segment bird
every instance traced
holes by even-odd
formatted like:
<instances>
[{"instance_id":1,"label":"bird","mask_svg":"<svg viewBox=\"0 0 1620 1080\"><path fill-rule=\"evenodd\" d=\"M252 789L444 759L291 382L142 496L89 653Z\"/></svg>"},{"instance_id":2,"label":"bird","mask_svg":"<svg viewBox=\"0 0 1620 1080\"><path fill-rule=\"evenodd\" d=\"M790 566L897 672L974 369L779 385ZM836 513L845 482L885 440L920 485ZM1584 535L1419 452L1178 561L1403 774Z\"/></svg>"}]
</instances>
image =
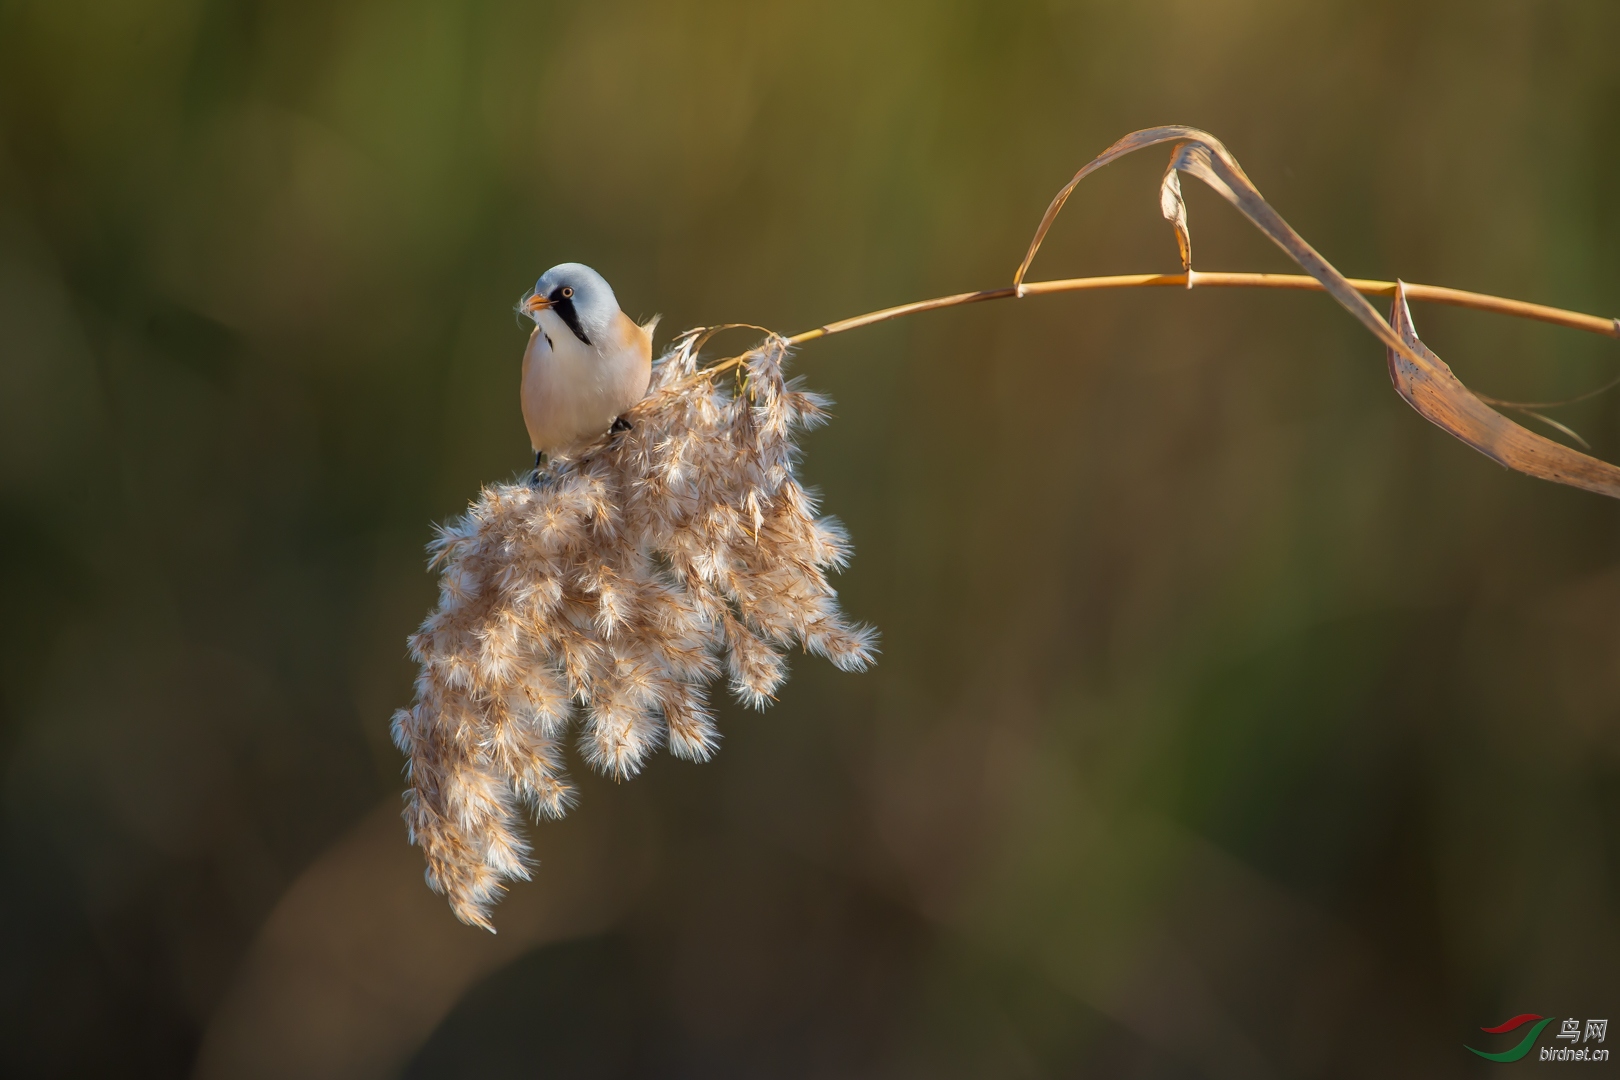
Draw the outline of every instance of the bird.
<instances>
[{"instance_id":1,"label":"bird","mask_svg":"<svg viewBox=\"0 0 1620 1080\"><path fill-rule=\"evenodd\" d=\"M582 263L562 263L547 270L519 303L519 309L536 323L524 354L521 384L521 407L535 457L536 478L546 456L576 451L606 432L630 427L623 414L646 395L651 373L652 337L658 317L639 325L622 311L613 289L599 273Z\"/></svg>"}]
</instances>

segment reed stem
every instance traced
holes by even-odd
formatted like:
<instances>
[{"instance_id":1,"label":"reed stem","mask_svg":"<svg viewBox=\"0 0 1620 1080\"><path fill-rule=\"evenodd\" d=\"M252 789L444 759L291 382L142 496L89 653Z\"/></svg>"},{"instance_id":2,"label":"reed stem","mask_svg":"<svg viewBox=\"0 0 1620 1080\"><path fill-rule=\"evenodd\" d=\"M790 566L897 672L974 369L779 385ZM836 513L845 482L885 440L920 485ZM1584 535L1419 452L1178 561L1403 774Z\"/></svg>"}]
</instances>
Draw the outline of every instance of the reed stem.
<instances>
[{"instance_id":1,"label":"reed stem","mask_svg":"<svg viewBox=\"0 0 1620 1080\"><path fill-rule=\"evenodd\" d=\"M1326 291L1321 283L1307 275L1194 271L1190 274L1134 274L1052 280L951 295L900 305L829 323L786 339L792 345L922 312L987 301L1025 296L1107 289L1150 287L1204 288L1211 287ZM1542 321L1620 339L1620 319L1606 318L1491 295L1443 287L1407 283L1405 292L1409 298ZM1366 295L1394 296L1397 282L1369 279L1348 279L1356 290Z\"/></svg>"},{"instance_id":2,"label":"reed stem","mask_svg":"<svg viewBox=\"0 0 1620 1080\"><path fill-rule=\"evenodd\" d=\"M1051 293L1139 287L1269 288L1327 292L1388 350L1390 375L1398 391L1419 414L1493 460L1528 475L1620 498L1620 468L1534 434L1494 411L1492 407L1516 409L1584 443L1577 434L1533 410L1583 400L1610 387L1564 401L1544 404L1502 401L1473 393L1416 336L1406 301L1415 299L1536 320L1620 339L1620 321L1481 293L1394 281L1345 278L1271 207L1226 148L1211 133L1174 125L1139 130L1120 139L1083 167L1052 199L1010 286L958 294L896 306L830 323L788 338L770 335L773 345L793 345L917 313L973 303ZM1203 181L1245 216L1309 275L1220 272L1122 275L1027 282L1023 279L1064 202L1087 175L1134 151L1167 143L1176 144L1160 186L1160 211L1175 230L1183 265L1191 267L1190 237L1179 177L1183 172ZM733 357L694 374L693 379L708 378L744 363L744 357ZM1368 294L1397 298L1388 316L1367 301Z\"/></svg>"}]
</instances>

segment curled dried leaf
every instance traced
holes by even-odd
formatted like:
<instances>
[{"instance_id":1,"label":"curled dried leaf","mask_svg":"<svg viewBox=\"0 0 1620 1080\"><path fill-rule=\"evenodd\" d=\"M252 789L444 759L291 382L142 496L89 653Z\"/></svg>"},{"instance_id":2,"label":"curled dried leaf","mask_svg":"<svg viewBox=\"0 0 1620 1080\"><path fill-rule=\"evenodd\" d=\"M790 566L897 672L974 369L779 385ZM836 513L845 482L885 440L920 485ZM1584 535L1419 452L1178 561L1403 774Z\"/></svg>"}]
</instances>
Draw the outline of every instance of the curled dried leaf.
<instances>
[{"instance_id":1,"label":"curled dried leaf","mask_svg":"<svg viewBox=\"0 0 1620 1080\"><path fill-rule=\"evenodd\" d=\"M1199 178L1240 211L1386 347L1397 389L1425 418L1501 464L1536 477L1620 498L1620 469L1535 434L1495 412L1470 390L1411 333L1403 286L1398 288L1394 321L1405 320L1406 333L1384 319L1353 284L1312 247L1269 204L1223 144L1211 134L1194 128L1175 125L1141 130L1125 136L1080 169L1051 202L1014 277L1014 289L1022 294L1024 278L1050 227L1076 185L1089 174L1133 151L1170 142L1177 143L1160 194L1162 211L1176 229L1179 242L1190 256L1184 201L1168 177L1179 171ZM1189 264L1187 285L1195 284Z\"/></svg>"},{"instance_id":2,"label":"curled dried leaf","mask_svg":"<svg viewBox=\"0 0 1620 1080\"><path fill-rule=\"evenodd\" d=\"M1187 210L1179 180L1179 171L1176 165L1176 157L1173 155L1161 181L1160 200L1161 215L1173 226L1183 269L1189 272L1188 287L1192 287L1193 282L1190 273L1192 268L1191 247Z\"/></svg>"},{"instance_id":3,"label":"curled dried leaf","mask_svg":"<svg viewBox=\"0 0 1620 1080\"><path fill-rule=\"evenodd\" d=\"M1422 416L1492 459L1527 475L1614 497L1620 497L1620 468L1543 437L1511 421L1488 406L1456 379L1449 367L1418 338L1402 284L1398 283L1389 324L1409 350L1420 353L1426 362L1423 366L1411 363L1401 351L1387 350L1390 377L1400 395Z\"/></svg>"}]
</instances>

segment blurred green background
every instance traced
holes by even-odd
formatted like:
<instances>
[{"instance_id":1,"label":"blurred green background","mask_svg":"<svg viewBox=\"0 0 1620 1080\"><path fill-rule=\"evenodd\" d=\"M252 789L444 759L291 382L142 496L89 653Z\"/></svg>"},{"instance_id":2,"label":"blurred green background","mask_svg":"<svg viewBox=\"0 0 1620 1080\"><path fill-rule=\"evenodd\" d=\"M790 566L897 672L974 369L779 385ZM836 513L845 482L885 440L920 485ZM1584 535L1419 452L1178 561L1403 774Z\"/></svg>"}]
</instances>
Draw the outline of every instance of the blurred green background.
<instances>
[{"instance_id":1,"label":"blurred green background","mask_svg":"<svg viewBox=\"0 0 1620 1080\"><path fill-rule=\"evenodd\" d=\"M853 532L857 560L838 582L847 611L884 632L880 665L856 677L801 657L778 705L759 716L726 704L722 753L703 767L662 758L625 786L584 774L581 810L534 833L542 867L497 910L498 937L457 925L425 887L397 816L402 764L385 731L412 688L403 642L436 597L422 554L431 527L529 459L516 394L524 334L511 305L546 266L581 259L604 271L632 316L663 312L665 330L735 319L792 331L904 300L1006 283L1050 195L1091 155L1132 128L1187 122L1221 135L1283 215L1346 273L1447 284L1602 313L1619 311L1620 7L1611 3L1388 0L974 3L305 0L0 0L0 762L4 765L0 1068L7 1076L1450 1076L1496 1069L1462 1049L1510 1014L1614 1017L1620 997L1620 506L1508 473L1425 423L1391 392L1379 347L1321 295L1147 292L1055 297L936 313L806 346L797 368L837 402L835 423L808 438L804 473ZM1615 373L1616 343L1485 315L1417 307L1424 338L1482 393L1543 400L1595 387ZM1155 196L1165 154L1150 150L1085 182L1037 260L1034 277L1179 269ZM1202 269L1285 269L1282 257L1206 189L1187 185ZM1609 460L1620 459L1620 397L1559 412Z\"/></svg>"}]
</instances>

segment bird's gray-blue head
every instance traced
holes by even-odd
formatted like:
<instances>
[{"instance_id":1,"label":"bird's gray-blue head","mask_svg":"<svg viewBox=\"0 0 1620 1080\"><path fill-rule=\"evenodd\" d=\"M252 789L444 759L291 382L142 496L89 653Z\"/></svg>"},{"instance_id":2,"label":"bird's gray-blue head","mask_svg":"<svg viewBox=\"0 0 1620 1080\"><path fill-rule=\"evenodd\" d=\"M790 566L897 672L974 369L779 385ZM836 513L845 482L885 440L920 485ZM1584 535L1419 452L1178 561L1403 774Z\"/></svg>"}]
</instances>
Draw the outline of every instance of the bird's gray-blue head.
<instances>
[{"instance_id":1,"label":"bird's gray-blue head","mask_svg":"<svg viewBox=\"0 0 1620 1080\"><path fill-rule=\"evenodd\" d=\"M538 323L543 311L552 311L580 341L588 345L596 345L607 341L620 311L617 299L611 287L603 277L588 266L578 263L565 263L552 267L539 278L533 291L523 304L523 308Z\"/></svg>"}]
</instances>

